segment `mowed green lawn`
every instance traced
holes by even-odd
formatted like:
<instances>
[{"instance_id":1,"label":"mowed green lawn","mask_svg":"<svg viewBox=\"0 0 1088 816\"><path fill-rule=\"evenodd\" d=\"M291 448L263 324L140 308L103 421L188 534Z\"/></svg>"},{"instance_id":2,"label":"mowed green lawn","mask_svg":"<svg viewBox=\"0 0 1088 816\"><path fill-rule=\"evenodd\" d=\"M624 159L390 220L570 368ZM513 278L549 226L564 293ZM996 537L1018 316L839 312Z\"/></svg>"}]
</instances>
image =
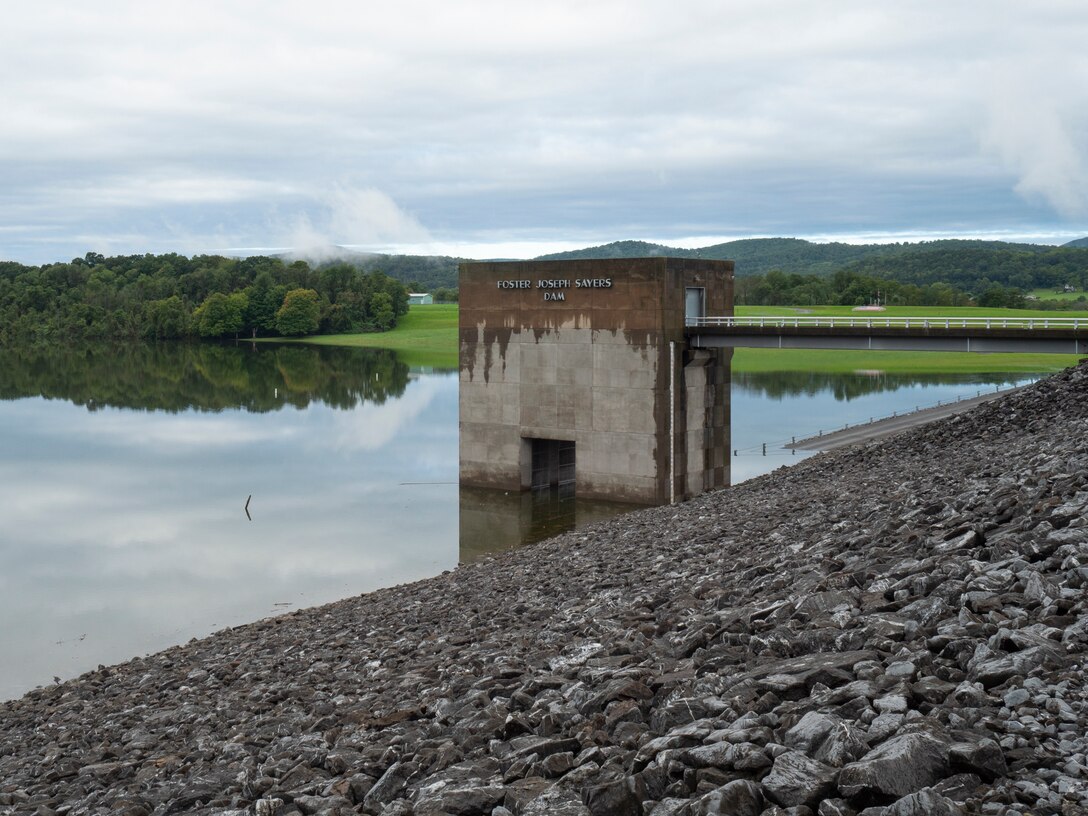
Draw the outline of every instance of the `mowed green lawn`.
<instances>
[{"instance_id":1,"label":"mowed green lawn","mask_svg":"<svg viewBox=\"0 0 1088 816\"><path fill-rule=\"evenodd\" d=\"M1023 309L976 307L935 307L913 306L890 306L879 312L857 311L851 306L809 306L805 307L769 306L736 306L735 311L737 316L765 315L782 316L806 315L813 316L853 316L861 318L871 317L875 319L883 316L896 317L928 317L941 316L970 317L1018 317L1022 318L1037 317L1088 317L1088 311L1063 310L1059 311Z\"/></svg>"},{"instance_id":2,"label":"mowed green lawn","mask_svg":"<svg viewBox=\"0 0 1088 816\"><path fill-rule=\"evenodd\" d=\"M458 308L456 304L411 305L408 313L400 319L396 328L387 332L314 336L306 338L301 342L325 345L395 349L407 365L454 369L458 367Z\"/></svg>"},{"instance_id":3,"label":"mowed green lawn","mask_svg":"<svg viewBox=\"0 0 1088 816\"><path fill-rule=\"evenodd\" d=\"M1054 372L1076 364L1080 359L1075 355L1031 354L990 354L947 352L875 352L823 350L736 349L733 360L733 372L787 371L808 370L830 373L847 373L859 370L878 370L901 373L927 373ZM890 306L881 312L857 312L848 306L781 307L777 306L739 306L734 310L738 316L810 316L903 317L1056 317L1088 317L1088 311L1060 311L973 307Z\"/></svg>"},{"instance_id":4,"label":"mowed green lawn","mask_svg":"<svg viewBox=\"0 0 1088 816\"><path fill-rule=\"evenodd\" d=\"M1041 300L1076 301L1080 299L1085 298L1086 294L1084 291L1076 292L1057 292L1053 289L1042 288L1031 291L1027 294L1032 295Z\"/></svg>"},{"instance_id":5,"label":"mowed green lawn","mask_svg":"<svg viewBox=\"0 0 1088 816\"><path fill-rule=\"evenodd\" d=\"M733 358L733 372L788 371L814 371L832 373L846 373L859 370L878 370L903 373L1053 372L1076 364L1079 358L1073 355L1027 354L990 354L939 352L875 352L824 350L737 349ZM393 331L380 333L315 336L301 341L315 344L395 349L407 364L456 369L458 364L458 307L454 303L412 307ZM1064 312L967 307L889 307L886 312L869 314L897 316L1031 317L1088 317L1088 311ZM764 307L742 306L736 309L737 315L866 315L852 311L850 307Z\"/></svg>"},{"instance_id":6,"label":"mowed green lawn","mask_svg":"<svg viewBox=\"0 0 1088 816\"><path fill-rule=\"evenodd\" d=\"M881 371L890 373L921 374L959 373L966 374L1002 373L1046 373L1055 372L1076 364L1080 358L1074 355L1038 354L993 354L949 352L805 350L788 350L741 348L734 351L732 370L734 374L779 371L808 371L824 373L843 373Z\"/></svg>"}]
</instances>

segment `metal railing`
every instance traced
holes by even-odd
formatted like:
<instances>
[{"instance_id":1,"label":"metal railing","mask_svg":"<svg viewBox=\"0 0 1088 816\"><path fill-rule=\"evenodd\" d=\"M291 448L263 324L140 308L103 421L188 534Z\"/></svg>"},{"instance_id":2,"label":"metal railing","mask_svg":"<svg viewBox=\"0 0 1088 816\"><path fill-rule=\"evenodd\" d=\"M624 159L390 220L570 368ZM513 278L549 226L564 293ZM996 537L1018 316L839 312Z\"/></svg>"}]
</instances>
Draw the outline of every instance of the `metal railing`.
<instances>
[{"instance_id":1,"label":"metal railing","mask_svg":"<svg viewBox=\"0 0 1088 816\"><path fill-rule=\"evenodd\" d=\"M960 317L930 316L926 317L894 316L756 316L689 317L685 322L688 327L758 328L878 328L935 329L1018 329L1031 331L1088 329L1088 318L1032 317Z\"/></svg>"}]
</instances>

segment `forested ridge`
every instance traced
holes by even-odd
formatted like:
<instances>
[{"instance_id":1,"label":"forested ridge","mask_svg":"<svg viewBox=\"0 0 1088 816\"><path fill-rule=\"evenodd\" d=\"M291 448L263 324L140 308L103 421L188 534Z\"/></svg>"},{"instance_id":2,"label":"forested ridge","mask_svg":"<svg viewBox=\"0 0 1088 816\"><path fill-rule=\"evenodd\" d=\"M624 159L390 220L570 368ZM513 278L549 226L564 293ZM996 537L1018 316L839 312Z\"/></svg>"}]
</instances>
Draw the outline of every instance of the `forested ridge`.
<instances>
[{"instance_id":1,"label":"forested ridge","mask_svg":"<svg viewBox=\"0 0 1088 816\"><path fill-rule=\"evenodd\" d=\"M913 306L973 306L1013 308L1054 309L1083 308L1083 302L1030 299L1021 290L988 280L981 281L979 288L969 291L942 281L922 285L869 275L848 268L829 275L810 275L788 274L776 271L763 275L735 279L735 303L739 305L804 306L837 305L854 306L871 304Z\"/></svg>"},{"instance_id":2,"label":"forested ridge","mask_svg":"<svg viewBox=\"0 0 1088 816\"><path fill-rule=\"evenodd\" d=\"M68 262L29 267L15 262L0 262L0 342L51 340L222 338L244 336L283 336L388 330L407 309L407 288L399 281L379 271L366 272L346 263L334 263L315 268L306 262L259 256L240 259L204 254L190 258L178 254L105 257L95 252Z\"/></svg>"},{"instance_id":3,"label":"forested ridge","mask_svg":"<svg viewBox=\"0 0 1088 816\"><path fill-rule=\"evenodd\" d=\"M91 253L68 262L32 267L0 260L0 342L36 340L216 338L360 332L388 330L407 309L407 291L431 291L438 300L456 300L458 258L402 255L351 256L319 264L279 257L228 258L214 255L140 255L109 257ZM1061 247L988 241L943 240L910 244L819 244L795 238L744 239L688 251L634 240L545 256L540 259L612 258L666 256L730 259L736 261L737 303L749 305L860 305L878 300L895 305L1042 307L1058 308L1064 304L1029 298L1031 290L1088 291L1088 248L1081 239Z\"/></svg>"},{"instance_id":4,"label":"forested ridge","mask_svg":"<svg viewBox=\"0 0 1088 816\"><path fill-rule=\"evenodd\" d=\"M866 260L871 265L879 265L886 259L914 259L910 263L923 263L935 253L952 254L963 253L963 262L968 264L980 257L979 253L994 253L995 258L1007 253L1020 256L1047 255L1057 251L1058 256L1084 248L1088 243L1088 239L1073 241L1061 247L1046 245L990 241L950 239L908 243L868 244L851 244L839 242L818 243L796 238L759 238L737 240L694 249L684 249L640 241L619 241L600 246L539 256L538 260L554 260L649 257L662 256L734 260L738 277L758 275L774 271L801 274L827 274ZM1020 264L1032 263L1025 258ZM1053 256L1044 265L1052 262Z\"/></svg>"},{"instance_id":5,"label":"forested ridge","mask_svg":"<svg viewBox=\"0 0 1088 816\"><path fill-rule=\"evenodd\" d=\"M405 284L411 291L436 293L436 300L440 299L437 289L456 289L458 285L458 265L465 259L448 256L393 255L381 254L365 256L358 260L347 262L365 272L381 271Z\"/></svg>"},{"instance_id":6,"label":"forested ridge","mask_svg":"<svg viewBox=\"0 0 1088 816\"><path fill-rule=\"evenodd\" d=\"M738 303L750 305L857 305L876 301L905 305L1022 307L1028 304L1027 294L1033 290L1070 288L1080 293L1088 289L1088 250L1078 241L1061 247L993 241L943 240L909 244L820 244L793 238L740 240L689 250L631 240L576 251L542 256L546 260L668 256L734 260ZM1031 302L1032 307L1045 306L1043 302Z\"/></svg>"}]
</instances>

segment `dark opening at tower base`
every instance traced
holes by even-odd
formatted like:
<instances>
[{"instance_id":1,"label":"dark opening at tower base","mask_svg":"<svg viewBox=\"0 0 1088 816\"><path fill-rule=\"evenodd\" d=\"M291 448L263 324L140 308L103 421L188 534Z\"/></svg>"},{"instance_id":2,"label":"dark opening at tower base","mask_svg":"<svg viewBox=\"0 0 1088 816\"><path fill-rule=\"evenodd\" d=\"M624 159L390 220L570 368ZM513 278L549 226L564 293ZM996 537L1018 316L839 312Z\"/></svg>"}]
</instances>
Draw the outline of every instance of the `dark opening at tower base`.
<instances>
[{"instance_id":1,"label":"dark opening at tower base","mask_svg":"<svg viewBox=\"0 0 1088 816\"><path fill-rule=\"evenodd\" d=\"M546 439L530 439L531 455L531 470L530 487L534 490L542 488L556 487L563 488L565 493L573 493L575 482L575 443L571 441Z\"/></svg>"}]
</instances>

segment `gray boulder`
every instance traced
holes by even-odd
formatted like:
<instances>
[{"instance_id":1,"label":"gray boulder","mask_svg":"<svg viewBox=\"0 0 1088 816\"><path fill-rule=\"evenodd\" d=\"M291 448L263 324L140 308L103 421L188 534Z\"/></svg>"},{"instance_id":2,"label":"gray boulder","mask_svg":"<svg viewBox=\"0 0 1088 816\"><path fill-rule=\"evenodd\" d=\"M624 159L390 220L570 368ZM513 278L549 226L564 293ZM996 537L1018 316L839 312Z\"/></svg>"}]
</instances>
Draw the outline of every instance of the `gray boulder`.
<instances>
[{"instance_id":1,"label":"gray boulder","mask_svg":"<svg viewBox=\"0 0 1088 816\"><path fill-rule=\"evenodd\" d=\"M381 810L383 806L397 798L405 788L407 780L415 769L410 763L394 762L366 794L363 801L364 806L368 809L377 812Z\"/></svg>"},{"instance_id":2,"label":"gray boulder","mask_svg":"<svg viewBox=\"0 0 1088 816\"><path fill-rule=\"evenodd\" d=\"M416 802L414 806L414 816L441 816L454 815L458 816L491 812L493 808L504 800L505 788L498 784L482 784L478 779L463 784L444 787L433 796Z\"/></svg>"},{"instance_id":3,"label":"gray boulder","mask_svg":"<svg viewBox=\"0 0 1088 816\"><path fill-rule=\"evenodd\" d=\"M1001 748L993 739L984 738L976 742L960 742L952 744L950 748L950 758L953 764L961 766L969 771L978 774L982 779L992 780L1007 774L1007 764Z\"/></svg>"},{"instance_id":4,"label":"gray boulder","mask_svg":"<svg viewBox=\"0 0 1088 816\"><path fill-rule=\"evenodd\" d=\"M838 778L838 789L846 796L873 793L885 796L902 797L932 785L945 775L949 764L949 745L936 736L926 733L907 733L890 739L875 748L858 761L844 766Z\"/></svg>"},{"instance_id":5,"label":"gray boulder","mask_svg":"<svg viewBox=\"0 0 1088 816\"><path fill-rule=\"evenodd\" d=\"M797 751L787 751L776 758L770 772L762 780L763 788L768 798L774 802L785 807L804 805L814 805L833 791L835 787L836 770Z\"/></svg>"},{"instance_id":6,"label":"gray boulder","mask_svg":"<svg viewBox=\"0 0 1088 816\"><path fill-rule=\"evenodd\" d=\"M718 814L728 814L728 816L758 816L763 811L764 801L759 784L749 780L735 780L708 793L691 803L685 813L691 816L710 816Z\"/></svg>"},{"instance_id":7,"label":"gray boulder","mask_svg":"<svg viewBox=\"0 0 1088 816\"><path fill-rule=\"evenodd\" d=\"M962 816L963 812L962 808L951 800L927 788L901 798L884 810L884 816Z\"/></svg>"},{"instance_id":8,"label":"gray boulder","mask_svg":"<svg viewBox=\"0 0 1088 816\"><path fill-rule=\"evenodd\" d=\"M586 807L575 793L559 788L553 788L548 790L528 803L521 812L521 816L591 816L591 811Z\"/></svg>"},{"instance_id":9,"label":"gray boulder","mask_svg":"<svg viewBox=\"0 0 1088 816\"><path fill-rule=\"evenodd\" d=\"M833 767L841 767L846 763L858 759L866 753L869 747L864 733L838 716L813 711L806 713L802 719L784 734L783 743L788 747L801 752L810 757Z\"/></svg>"}]
</instances>

